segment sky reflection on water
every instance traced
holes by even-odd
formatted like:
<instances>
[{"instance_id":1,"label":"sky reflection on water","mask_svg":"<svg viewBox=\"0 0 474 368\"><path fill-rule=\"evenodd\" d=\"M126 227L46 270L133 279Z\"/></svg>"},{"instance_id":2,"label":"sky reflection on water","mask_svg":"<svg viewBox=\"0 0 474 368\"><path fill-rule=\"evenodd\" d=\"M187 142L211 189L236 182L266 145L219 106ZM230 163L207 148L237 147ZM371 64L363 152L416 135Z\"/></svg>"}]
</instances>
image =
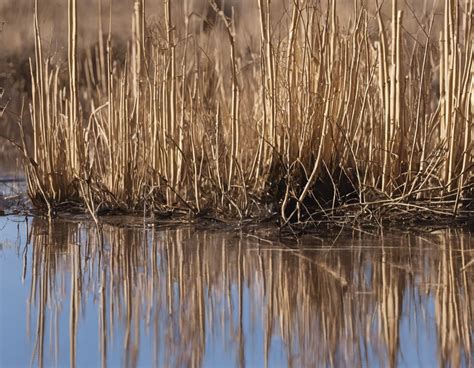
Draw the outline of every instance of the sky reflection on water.
<instances>
[{"instance_id":1,"label":"sky reflection on water","mask_svg":"<svg viewBox=\"0 0 474 368\"><path fill-rule=\"evenodd\" d=\"M418 236L402 233L390 233L381 238L358 233L335 241L306 240L296 248L263 242L239 233L196 230L189 227L179 229L121 228L105 225L102 234L89 224L57 221L52 225L38 219L29 222L13 217L0 219L0 366L151 366L335 366L473 366L474 316L473 306L474 284L474 246L471 234L460 230L444 230Z\"/></svg>"}]
</instances>

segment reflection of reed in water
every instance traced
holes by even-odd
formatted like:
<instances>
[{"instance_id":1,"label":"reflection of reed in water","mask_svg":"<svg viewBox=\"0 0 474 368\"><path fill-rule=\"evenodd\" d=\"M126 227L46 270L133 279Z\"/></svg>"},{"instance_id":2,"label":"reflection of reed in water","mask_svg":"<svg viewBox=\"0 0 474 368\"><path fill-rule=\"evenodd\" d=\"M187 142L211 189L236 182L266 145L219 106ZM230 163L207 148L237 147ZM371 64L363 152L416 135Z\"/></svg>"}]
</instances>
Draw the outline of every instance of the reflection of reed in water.
<instances>
[{"instance_id":1,"label":"reflection of reed in water","mask_svg":"<svg viewBox=\"0 0 474 368\"><path fill-rule=\"evenodd\" d=\"M401 321L408 318L411 326L432 324L427 305L434 302L437 345L431 348L437 352L440 365L472 364L473 323L472 298L473 292L473 267L466 267L473 258L471 242L467 235L450 231L423 237L410 236L381 238L375 244L370 237L358 237L339 241L330 248L301 247L296 249L256 242L250 238L234 237L218 232L193 231L189 228L177 230L125 229L106 226L100 234L95 228L71 223L58 223L51 226L35 220L31 233L33 246L25 258L25 266L32 274L28 318L36 312L35 329L36 348L33 357L41 367L45 362L45 354L51 351L51 362L57 361L62 341L58 341L60 315L63 309L69 308L69 352L72 367L80 356L77 335L88 308L98 309L98 346L103 366L107 365L114 347L119 346L124 366L135 366L144 360L152 364L166 366L200 366L204 361L206 350L220 340L233 355L236 365L246 365L256 329L263 329L264 340L260 348L267 364L278 341L282 342L288 366L337 366L379 364L394 366L401 361ZM142 346L146 342L152 345L152 357L144 357Z\"/></svg>"},{"instance_id":2,"label":"reflection of reed in water","mask_svg":"<svg viewBox=\"0 0 474 368\"><path fill-rule=\"evenodd\" d=\"M438 266L437 279L440 286L436 292L436 324L438 331L438 340L439 348L438 352L440 363L444 366L458 367L463 363L467 366L472 366L474 362L471 355L464 356L465 351L472 351L474 328L473 322L474 314L471 303L474 296L473 271L470 272L470 282L468 282L468 272L464 272L468 262L472 261L472 249L468 248L472 241L470 237L466 239L459 238L459 249L454 249L449 246L451 238L455 238L455 234L449 232L447 236L440 239L440 246L445 249L439 262ZM462 362L465 357L472 359ZM469 260L467 254L471 255Z\"/></svg>"}]
</instances>

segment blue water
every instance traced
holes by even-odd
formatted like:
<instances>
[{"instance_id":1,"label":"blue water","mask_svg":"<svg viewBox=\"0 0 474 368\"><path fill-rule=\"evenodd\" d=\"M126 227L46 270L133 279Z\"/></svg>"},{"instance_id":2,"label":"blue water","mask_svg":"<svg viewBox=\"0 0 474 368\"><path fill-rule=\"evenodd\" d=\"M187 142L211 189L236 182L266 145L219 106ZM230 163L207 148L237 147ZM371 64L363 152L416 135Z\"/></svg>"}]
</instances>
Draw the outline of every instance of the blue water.
<instances>
[{"instance_id":1,"label":"blue water","mask_svg":"<svg viewBox=\"0 0 474 368\"><path fill-rule=\"evenodd\" d=\"M398 366L403 367L472 366L474 267L465 267L474 258L471 234L466 231L445 230L418 236L394 232L384 236L342 236L336 242L306 239L298 248L291 248L291 244L257 242L254 238L238 232L197 230L189 227L177 229L104 227L102 234L90 223L56 221L50 225L45 221L13 217L0 218L0 367L46 366L108 367L127 366L283 367L288 366Z\"/></svg>"}]
</instances>

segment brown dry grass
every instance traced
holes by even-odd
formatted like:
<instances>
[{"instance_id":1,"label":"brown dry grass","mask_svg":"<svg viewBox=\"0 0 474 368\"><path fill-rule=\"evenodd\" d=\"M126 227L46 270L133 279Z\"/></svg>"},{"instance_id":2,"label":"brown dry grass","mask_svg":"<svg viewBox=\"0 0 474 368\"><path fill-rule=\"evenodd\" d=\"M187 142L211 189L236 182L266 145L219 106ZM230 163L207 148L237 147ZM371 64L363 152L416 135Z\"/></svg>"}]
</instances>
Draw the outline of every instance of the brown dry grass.
<instances>
[{"instance_id":1,"label":"brown dry grass","mask_svg":"<svg viewBox=\"0 0 474 368\"><path fill-rule=\"evenodd\" d=\"M396 206L407 211L434 209L434 214L461 214L472 199L472 89L473 83L472 46L472 1L440 3L440 15L429 5L385 5L379 12L364 8L359 0L343 7L340 2L330 2L327 10L316 1L276 2L270 8L267 1L259 0L242 17L236 8L236 23L219 14L220 23L209 32L196 30L196 17L187 1L184 8L166 1L159 9L146 9L145 2L137 1L130 10L131 36L121 31L119 39L131 41L124 45L106 31L124 23L123 18L101 18L102 27L95 28L97 44L87 49L89 32L80 31L99 18L81 19L81 7L71 0L66 44L68 53L64 63L55 63L43 34L42 18L55 19L38 11L35 18L35 59L32 65L32 98L33 148L27 169L30 194L35 204L52 210L60 202L72 200L83 202L94 216L105 208L169 210L182 209L195 213L211 210L221 216L261 216L277 210L282 221L314 222L334 215L337 207L353 202L363 214L371 205Z\"/></svg>"}]
</instances>

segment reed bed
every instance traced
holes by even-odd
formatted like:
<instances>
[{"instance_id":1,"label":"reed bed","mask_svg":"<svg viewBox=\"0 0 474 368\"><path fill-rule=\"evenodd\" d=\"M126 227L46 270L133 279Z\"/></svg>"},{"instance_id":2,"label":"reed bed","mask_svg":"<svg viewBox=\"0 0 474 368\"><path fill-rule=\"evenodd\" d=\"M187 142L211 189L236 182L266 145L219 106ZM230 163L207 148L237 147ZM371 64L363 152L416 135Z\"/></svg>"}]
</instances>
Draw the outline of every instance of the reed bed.
<instances>
[{"instance_id":1,"label":"reed bed","mask_svg":"<svg viewBox=\"0 0 474 368\"><path fill-rule=\"evenodd\" d=\"M426 351L424 334L416 335L416 330L431 331L429 348L440 366L471 366L473 357L474 300L472 235L454 229L416 235L395 233L378 237L356 233L351 236L315 242L306 238L297 249L240 234L229 237L228 233L187 229L119 228L105 225L99 233L96 226L59 221L50 223L37 218L33 223L29 239L30 246L23 252L25 280L30 289L27 316L36 348L31 361L39 366L51 365L60 352L69 351L71 367L80 359L82 351L93 355L100 352L102 366L112 365L119 353L123 365L136 366L150 358L154 365L177 366L202 366L207 352L215 344L223 343L227 353L235 359L235 365L244 366L258 352L271 367L271 356L281 348L288 366L396 366L409 362L404 349ZM83 346L78 338L79 332L96 317L98 333ZM254 340L261 333L263 340ZM69 341L58 336L69 336Z\"/></svg>"},{"instance_id":2,"label":"reed bed","mask_svg":"<svg viewBox=\"0 0 474 368\"><path fill-rule=\"evenodd\" d=\"M133 2L131 39L123 50L118 50L111 35L112 17L108 25L99 20L97 45L89 50L77 50L79 16L75 0L68 0L68 54L66 71L44 55L37 8L34 17L35 54L31 61L33 148L25 151L29 194L34 204L52 214L59 204L75 202L85 206L93 216L112 210L206 214L236 218L277 216L282 224L295 223L307 224L334 218L378 221L421 214L429 218L471 216L474 183L472 138L474 101L473 28L473 0L445 0L441 32L433 35L434 14L409 14L420 22L420 33L414 36L404 30L404 13L394 0L388 19L379 8L370 13L359 0L353 3L350 21L340 24L336 0L323 7L318 0L291 0L277 23L270 0L257 0L258 31L244 47L235 14L221 11L218 3L210 1L216 20L213 29L195 31L189 0L180 6L164 0L159 23L148 25L145 0Z\"/></svg>"}]
</instances>

